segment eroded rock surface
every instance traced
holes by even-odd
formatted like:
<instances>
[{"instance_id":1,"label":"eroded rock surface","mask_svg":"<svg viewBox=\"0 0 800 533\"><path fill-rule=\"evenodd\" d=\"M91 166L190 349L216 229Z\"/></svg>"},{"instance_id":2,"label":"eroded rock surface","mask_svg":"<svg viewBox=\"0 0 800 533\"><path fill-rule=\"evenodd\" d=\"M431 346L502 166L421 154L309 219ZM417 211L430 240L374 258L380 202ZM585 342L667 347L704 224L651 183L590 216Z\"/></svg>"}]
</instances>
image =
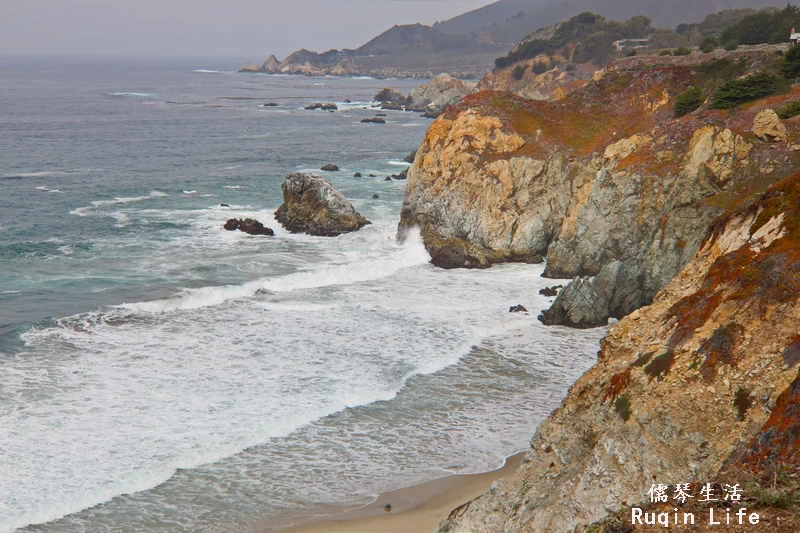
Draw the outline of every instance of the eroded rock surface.
<instances>
[{"instance_id":1,"label":"eroded rock surface","mask_svg":"<svg viewBox=\"0 0 800 533\"><path fill-rule=\"evenodd\" d=\"M319 176L303 173L289 174L282 185L284 202L275 213L276 218L283 227L294 233L305 233L318 236L335 236L355 231L370 223L356 211L350 202L326 180Z\"/></svg>"}]
</instances>

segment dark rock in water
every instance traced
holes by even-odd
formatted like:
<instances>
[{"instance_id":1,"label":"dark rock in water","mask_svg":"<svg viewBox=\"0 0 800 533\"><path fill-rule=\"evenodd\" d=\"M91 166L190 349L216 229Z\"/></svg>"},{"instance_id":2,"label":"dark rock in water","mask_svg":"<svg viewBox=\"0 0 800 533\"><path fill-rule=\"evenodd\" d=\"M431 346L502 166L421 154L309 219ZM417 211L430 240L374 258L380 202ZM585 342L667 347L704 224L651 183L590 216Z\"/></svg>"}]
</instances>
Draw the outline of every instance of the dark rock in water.
<instances>
[{"instance_id":1,"label":"dark rock in water","mask_svg":"<svg viewBox=\"0 0 800 533\"><path fill-rule=\"evenodd\" d=\"M345 104L350 104L352 103L350 99L346 99L342 102Z\"/></svg>"},{"instance_id":2,"label":"dark rock in water","mask_svg":"<svg viewBox=\"0 0 800 533\"><path fill-rule=\"evenodd\" d=\"M293 233L304 233L317 236L335 236L355 231L371 223L354 210L351 203L325 179L320 176L302 173L289 174L282 185L284 202L275 213L276 219L288 230Z\"/></svg>"},{"instance_id":3,"label":"dark rock in water","mask_svg":"<svg viewBox=\"0 0 800 533\"><path fill-rule=\"evenodd\" d=\"M402 111L404 110L402 105L389 103L385 103L381 105L381 109L383 110Z\"/></svg>"},{"instance_id":4,"label":"dark rock in water","mask_svg":"<svg viewBox=\"0 0 800 533\"><path fill-rule=\"evenodd\" d=\"M411 153L404 158L404 162L410 163L413 164L417 153L417 150L413 150Z\"/></svg>"},{"instance_id":5,"label":"dark rock in water","mask_svg":"<svg viewBox=\"0 0 800 533\"><path fill-rule=\"evenodd\" d=\"M558 295L559 289L563 288L562 284L557 286L555 286L547 288L541 289L538 294L548 297L554 297Z\"/></svg>"},{"instance_id":6,"label":"dark rock in water","mask_svg":"<svg viewBox=\"0 0 800 533\"><path fill-rule=\"evenodd\" d=\"M316 103L305 106L305 110L318 110L316 109L325 110L338 110L338 106L334 103L320 103Z\"/></svg>"},{"instance_id":7,"label":"dark rock in water","mask_svg":"<svg viewBox=\"0 0 800 533\"><path fill-rule=\"evenodd\" d=\"M221 202L220 207L230 207L229 204L223 203L222 204Z\"/></svg>"},{"instance_id":8,"label":"dark rock in water","mask_svg":"<svg viewBox=\"0 0 800 533\"><path fill-rule=\"evenodd\" d=\"M254 219L248 218L240 221L238 229L251 235L259 235L274 236L274 232L271 228L266 227L260 222Z\"/></svg>"},{"instance_id":9,"label":"dark rock in water","mask_svg":"<svg viewBox=\"0 0 800 533\"><path fill-rule=\"evenodd\" d=\"M373 198L372 196L373 199L378 199L380 198L378 194L373 194Z\"/></svg>"},{"instance_id":10,"label":"dark rock in water","mask_svg":"<svg viewBox=\"0 0 800 533\"><path fill-rule=\"evenodd\" d=\"M354 175L354 177L358 178L362 177L362 174L360 172L356 172Z\"/></svg>"},{"instance_id":11,"label":"dark rock in water","mask_svg":"<svg viewBox=\"0 0 800 533\"><path fill-rule=\"evenodd\" d=\"M525 307L521 305L517 305L510 308L509 311L511 313L519 313L524 312L522 313L527 313L528 311Z\"/></svg>"},{"instance_id":12,"label":"dark rock in water","mask_svg":"<svg viewBox=\"0 0 800 533\"><path fill-rule=\"evenodd\" d=\"M381 124L385 124L386 122L383 118L377 117L373 118L365 118L361 120L361 123L370 123Z\"/></svg>"},{"instance_id":13,"label":"dark rock in water","mask_svg":"<svg viewBox=\"0 0 800 533\"><path fill-rule=\"evenodd\" d=\"M339 167L337 165L331 164L327 164L323 166L322 166L320 170L324 171L331 172L339 171Z\"/></svg>"},{"instance_id":14,"label":"dark rock in water","mask_svg":"<svg viewBox=\"0 0 800 533\"><path fill-rule=\"evenodd\" d=\"M399 180L407 180L408 168L406 168L398 174L390 176L394 179Z\"/></svg>"},{"instance_id":15,"label":"dark rock in water","mask_svg":"<svg viewBox=\"0 0 800 533\"><path fill-rule=\"evenodd\" d=\"M378 113L374 116L379 117L386 117L387 115L382 113Z\"/></svg>"},{"instance_id":16,"label":"dark rock in water","mask_svg":"<svg viewBox=\"0 0 800 533\"><path fill-rule=\"evenodd\" d=\"M440 268L449 269L458 269L462 268L481 269L489 268L490 263L478 249L473 245L460 239L452 238L446 238L423 234L426 246L432 258L431 263Z\"/></svg>"},{"instance_id":17,"label":"dark rock in water","mask_svg":"<svg viewBox=\"0 0 800 533\"><path fill-rule=\"evenodd\" d=\"M378 177L374 174L369 174L368 178L369 177L373 177L372 178Z\"/></svg>"},{"instance_id":18,"label":"dark rock in water","mask_svg":"<svg viewBox=\"0 0 800 533\"><path fill-rule=\"evenodd\" d=\"M392 180L391 176L387 176L384 180L385 181L392 181Z\"/></svg>"},{"instance_id":19,"label":"dark rock in water","mask_svg":"<svg viewBox=\"0 0 800 533\"><path fill-rule=\"evenodd\" d=\"M223 227L227 230L230 231L238 230L252 235L257 235L274 236L274 231L256 220L251 218L247 218L243 220L239 219L229 219Z\"/></svg>"},{"instance_id":20,"label":"dark rock in water","mask_svg":"<svg viewBox=\"0 0 800 533\"><path fill-rule=\"evenodd\" d=\"M263 107L278 107L279 105L279 104L274 102L271 102L263 104Z\"/></svg>"},{"instance_id":21,"label":"dark rock in water","mask_svg":"<svg viewBox=\"0 0 800 533\"><path fill-rule=\"evenodd\" d=\"M376 94L373 101L383 104L398 104L396 105L404 104L407 100L407 96L399 91L389 87L385 87Z\"/></svg>"}]
</instances>

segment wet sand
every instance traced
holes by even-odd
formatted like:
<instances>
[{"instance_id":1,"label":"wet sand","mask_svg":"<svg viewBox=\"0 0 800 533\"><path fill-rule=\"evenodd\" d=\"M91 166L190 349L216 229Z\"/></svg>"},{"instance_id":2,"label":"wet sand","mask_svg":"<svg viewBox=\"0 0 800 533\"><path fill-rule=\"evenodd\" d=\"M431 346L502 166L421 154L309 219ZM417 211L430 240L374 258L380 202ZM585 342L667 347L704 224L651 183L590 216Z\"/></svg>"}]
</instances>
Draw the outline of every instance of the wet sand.
<instances>
[{"instance_id":1,"label":"wet sand","mask_svg":"<svg viewBox=\"0 0 800 533\"><path fill-rule=\"evenodd\" d=\"M502 468L488 473L465 475L454 475L402 489L382 494L374 503L333 516L310 518L302 524L288 529L283 533L432 533L443 519L447 518L454 509L486 492L495 480L510 475L520 464L524 456L524 452L508 458ZM391 512L387 512L383 507L389 503L392 507Z\"/></svg>"}]
</instances>

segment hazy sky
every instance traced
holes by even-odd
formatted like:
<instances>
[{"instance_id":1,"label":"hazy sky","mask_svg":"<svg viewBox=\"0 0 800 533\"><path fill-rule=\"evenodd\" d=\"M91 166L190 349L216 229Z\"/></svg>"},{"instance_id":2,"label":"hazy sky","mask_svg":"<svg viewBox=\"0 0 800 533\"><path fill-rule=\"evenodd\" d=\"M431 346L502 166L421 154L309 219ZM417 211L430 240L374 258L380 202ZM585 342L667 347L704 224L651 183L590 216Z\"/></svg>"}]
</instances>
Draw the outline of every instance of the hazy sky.
<instances>
[{"instance_id":1,"label":"hazy sky","mask_svg":"<svg viewBox=\"0 0 800 533\"><path fill-rule=\"evenodd\" d=\"M419 22L429 24L493 2L493 0L0 0L0 54L37 54L207 56L239 57L260 62L271 52L281 57L301 47L319 51L343 47L354 48L395 24Z\"/></svg>"}]
</instances>

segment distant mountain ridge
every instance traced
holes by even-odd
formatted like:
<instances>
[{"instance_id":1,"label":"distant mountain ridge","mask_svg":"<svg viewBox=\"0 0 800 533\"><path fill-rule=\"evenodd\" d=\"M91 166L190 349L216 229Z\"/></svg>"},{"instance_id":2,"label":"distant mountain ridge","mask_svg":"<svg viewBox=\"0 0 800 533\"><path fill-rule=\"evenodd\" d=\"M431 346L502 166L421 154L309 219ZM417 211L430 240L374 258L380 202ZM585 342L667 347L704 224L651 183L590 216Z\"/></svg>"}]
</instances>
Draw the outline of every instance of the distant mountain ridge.
<instances>
[{"instance_id":1,"label":"distant mountain ridge","mask_svg":"<svg viewBox=\"0 0 800 533\"><path fill-rule=\"evenodd\" d=\"M537 29L565 20L582 12L589 11L602 15L609 19L624 20L632 16L641 14L650 17L656 27L673 28L679 24L698 21L710 14L729 9L740 8L760 8L777 5L782 6L782 2L773 0L570 0L500 0L492 4L466 13L433 26L441 32L476 36L487 31L494 42L513 44Z\"/></svg>"}]
</instances>

